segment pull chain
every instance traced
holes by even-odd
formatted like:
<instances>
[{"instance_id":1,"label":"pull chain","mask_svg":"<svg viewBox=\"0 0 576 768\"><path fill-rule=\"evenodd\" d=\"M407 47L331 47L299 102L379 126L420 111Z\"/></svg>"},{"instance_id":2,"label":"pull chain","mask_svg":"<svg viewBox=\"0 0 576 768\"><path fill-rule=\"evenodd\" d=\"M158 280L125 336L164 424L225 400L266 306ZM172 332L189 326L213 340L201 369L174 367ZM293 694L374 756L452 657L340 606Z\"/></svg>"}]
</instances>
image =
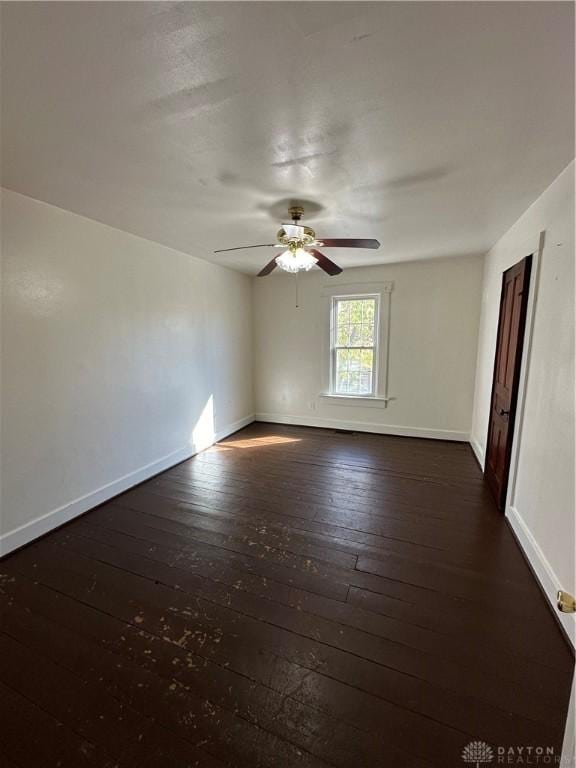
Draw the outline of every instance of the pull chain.
<instances>
[{"instance_id":1,"label":"pull chain","mask_svg":"<svg viewBox=\"0 0 576 768\"><path fill-rule=\"evenodd\" d=\"M299 295L298 290L299 286L298 279L298 272L296 272L295 275L295 307L299 309Z\"/></svg>"}]
</instances>

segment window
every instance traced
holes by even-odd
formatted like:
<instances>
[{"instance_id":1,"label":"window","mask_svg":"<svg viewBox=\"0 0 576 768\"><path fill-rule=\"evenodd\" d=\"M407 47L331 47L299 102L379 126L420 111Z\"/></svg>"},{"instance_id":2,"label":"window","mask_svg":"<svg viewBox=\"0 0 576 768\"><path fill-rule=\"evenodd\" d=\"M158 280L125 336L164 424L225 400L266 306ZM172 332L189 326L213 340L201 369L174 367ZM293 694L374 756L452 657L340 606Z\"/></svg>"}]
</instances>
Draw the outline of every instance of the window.
<instances>
[{"instance_id":1,"label":"window","mask_svg":"<svg viewBox=\"0 0 576 768\"><path fill-rule=\"evenodd\" d=\"M379 301L379 295L360 295L332 297L331 338L331 393L338 395L361 396L375 396L376 384Z\"/></svg>"}]
</instances>

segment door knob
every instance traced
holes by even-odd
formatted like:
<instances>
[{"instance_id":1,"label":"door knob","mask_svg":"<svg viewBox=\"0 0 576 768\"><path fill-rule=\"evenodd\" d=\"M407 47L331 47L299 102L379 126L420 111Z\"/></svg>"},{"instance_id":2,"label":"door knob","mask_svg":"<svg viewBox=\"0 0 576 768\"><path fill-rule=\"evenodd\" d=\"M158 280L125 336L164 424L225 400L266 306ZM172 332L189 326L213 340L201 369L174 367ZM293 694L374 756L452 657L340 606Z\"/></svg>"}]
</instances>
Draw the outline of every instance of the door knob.
<instances>
[{"instance_id":1,"label":"door knob","mask_svg":"<svg viewBox=\"0 0 576 768\"><path fill-rule=\"evenodd\" d=\"M499 415L502 416L508 416L510 412L508 411L510 410L500 409L499 410Z\"/></svg>"},{"instance_id":2,"label":"door knob","mask_svg":"<svg viewBox=\"0 0 576 768\"><path fill-rule=\"evenodd\" d=\"M557 604L558 610L564 613L572 613L576 612L576 598L568 593L561 590L557 592Z\"/></svg>"}]
</instances>

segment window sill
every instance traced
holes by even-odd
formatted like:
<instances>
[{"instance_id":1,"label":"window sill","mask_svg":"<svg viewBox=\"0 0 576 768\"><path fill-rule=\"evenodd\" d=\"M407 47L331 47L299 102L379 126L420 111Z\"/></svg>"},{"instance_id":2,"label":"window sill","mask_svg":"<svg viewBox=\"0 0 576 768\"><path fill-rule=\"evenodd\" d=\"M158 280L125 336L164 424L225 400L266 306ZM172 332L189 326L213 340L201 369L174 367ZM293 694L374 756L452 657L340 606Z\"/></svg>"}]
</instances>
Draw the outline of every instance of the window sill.
<instances>
[{"instance_id":1,"label":"window sill","mask_svg":"<svg viewBox=\"0 0 576 768\"><path fill-rule=\"evenodd\" d=\"M396 399L392 397L370 396L364 396L328 393L321 393L319 396L324 399L335 401L331 404L363 406L374 407L382 407L386 408L389 402Z\"/></svg>"}]
</instances>

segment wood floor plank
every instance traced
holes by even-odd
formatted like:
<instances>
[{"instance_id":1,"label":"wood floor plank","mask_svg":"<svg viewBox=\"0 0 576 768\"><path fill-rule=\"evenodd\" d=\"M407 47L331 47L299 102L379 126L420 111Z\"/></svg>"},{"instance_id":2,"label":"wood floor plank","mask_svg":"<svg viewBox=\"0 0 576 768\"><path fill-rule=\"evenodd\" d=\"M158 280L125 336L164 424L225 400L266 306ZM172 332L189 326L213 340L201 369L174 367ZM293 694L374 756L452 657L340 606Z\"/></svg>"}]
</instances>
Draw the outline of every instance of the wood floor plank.
<instances>
[{"instance_id":1,"label":"wood floor plank","mask_svg":"<svg viewBox=\"0 0 576 768\"><path fill-rule=\"evenodd\" d=\"M291 744L330 756L329 764L340 766L359 754L369 762L386 753L401 766L418 766L431 765L427 761L396 751L390 743L384 743L371 732L366 736L340 722L336 734L333 721L293 697L290 692L298 689L307 671L285 667L275 678L276 688L254 684L244 675L238 675L226 666L189 651L186 642L186 622L176 615L167 619L175 633L173 640L149 633L141 628L145 624L130 625L52 591L38 596L42 589L39 585L18 583L11 592L22 595L27 593L27 602L35 609L26 616L8 611L4 617L6 632L75 671L88 682L96 681L143 712L155 711L157 696L165 698L160 718L166 726L178 732L181 717L189 724L191 710L195 737L202 735L202 749L214 749L217 745L214 741L218 735L225 743L237 741L228 729L217 734L197 720L197 710L188 701L182 710L181 699L188 692L205 697L201 715L207 718L222 717L222 712L232 713L261 730L282 735ZM281 764L316 765L315 761L297 748L289 752L276 744L268 760L265 739L259 737L259 765L280 760ZM254 759L254 755L243 755L251 741L241 732L241 743L236 745L236 761ZM168 632L170 628L162 618L162 632ZM208 720L210 724L220 725L220 719ZM202 635L199 648L204 648L206 641ZM356 744L354 753L350 755L350 744ZM98 652L96 642L107 650ZM149 617L153 609L150 604L147 608ZM176 721L171 713L175 708Z\"/></svg>"},{"instance_id":2,"label":"wood floor plank","mask_svg":"<svg viewBox=\"0 0 576 768\"><path fill-rule=\"evenodd\" d=\"M22 768L37 768L41 765L45 766L67 768L114 768L114 763L92 743L66 728L56 719L48 714L17 692L0 682L0 721L2 725L2 749L12 761Z\"/></svg>"},{"instance_id":3,"label":"wood floor plank","mask_svg":"<svg viewBox=\"0 0 576 768\"><path fill-rule=\"evenodd\" d=\"M8 758L4 753L0 751L0 765L4 768L20 768L16 764L9 759Z\"/></svg>"},{"instance_id":4,"label":"wood floor plank","mask_svg":"<svg viewBox=\"0 0 576 768\"><path fill-rule=\"evenodd\" d=\"M243 552L252 556L259 556L277 564L292 566L292 560L296 568L303 559L315 559L342 567L355 568L358 555L333 547L326 546L323 542L315 541L303 534L291 533L282 540L273 540L266 525L250 526L234 519L219 525L217 520L208 521L196 518L188 521L187 530L181 527L177 531L181 533L187 533L191 536L195 535L197 540L230 549L234 546L234 551ZM121 506L108 507L98 511L100 518L108 513L108 520L120 518L122 514ZM148 520L152 525L155 521ZM172 528L177 529L177 523Z\"/></svg>"},{"instance_id":5,"label":"wood floor plank","mask_svg":"<svg viewBox=\"0 0 576 768\"><path fill-rule=\"evenodd\" d=\"M482 601L491 611L494 600L507 602L509 613L518 615L520 620L546 610L538 590L532 590L532 584L520 583L515 579L497 579L485 572L455 571L450 565L423 561L424 554L416 562L406 562L387 551L383 562L388 568L388 578L374 578L374 574L353 570L336 569L322 562L307 558L307 572L298 576L300 587L325 595L338 586L352 586L395 595L399 594L417 602L424 602L431 607L451 612L466 610L460 599L475 600L474 611L479 611ZM162 543L177 547L186 542L189 546L198 548L206 539L205 535L190 525L180 524L169 519L157 520L149 516L135 517L120 509L104 507L92 516L92 522L103 524L132 535L140 535L157 544ZM286 583L295 584L297 570L266 572L265 562L257 566L263 574ZM439 575L445 587L432 595L433 582L432 575L436 575L437 591ZM219 544L231 551L238 549L233 539ZM250 555L258 556L258 541L252 541L254 546L247 549ZM149 527L159 528L164 534L155 534ZM264 544L260 548L260 555L264 558L267 554L261 550ZM470 584L477 589L471 591L466 589ZM392 584L391 580L398 580L400 584ZM318 579L317 584L313 583L314 577ZM284 551L279 547L276 553ZM390 566L396 566L395 572Z\"/></svg>"},{"instance_id":6,"label":"wood floor plank","mask_svg":"<svg viewBox=\"0 0 576 768\"><path fill-rule=\"evenodd\" d=\"M62 542L67 551L58 553L34 545L13 558L13 565L18 569L34 568L35 576L46 584L103 610L112 611L125 620L145 624L153 618L152 632L161 636L174 623L173 637L203 654L233 659L243 653L245 643L255 642L290 661L315 670L319 659L330 669L330 675L344 682L348 681L348 668L358 664L371 669L375 680L384 673L380 665L401 673L415 675L430 683L466 696L475 693L481 701L548 725L562 679L551 679L544 673L533 686L511 680L509 672L502 668L507 683L506 690L501 690L501 678L489 674L480 666L473 666L463 678L459 662L434 656L430 657L401 644L342 629L337 624L265 601L247 593L214 584L205 588L202 579L164 568L152 561L143 561L120 552L116 565L138 572L120 571L107 563L88 560L85 555L77 555ZM194 618L195 633L188 633L178 620L178 616ZM172 593L163 585L171 579L175 580L171 585L186 593L183 597ZM108 558L118 557L109 549ZM193 596L192 604L187 600L186 594ZM161 622L159 613L167 613Z\"/></svg>"},{"instance_id":7,"label":"wood floor plank","mask_svg":"<svg viewBox=\"0 0 576 768\"><path fill-rule=\"evenodd\" d=\"M71 730L95 744L104 744L111 762L120 766L142 765L149 759L151 747L155 749L158 759L166 760L166 752L172 752L172 745L167 749L168 739L164 739L164 748L160 753L157 742L158 730L153 718L145 717L103 692L100 686L87 684L76 675L68 672L64 667L53 664L41 653L35 653L8 635L0 636L0 681L23 694L31 701ZM207 761L207 757L187 744L187 758L191 764Z\"/></svg>"},{"instance_id":8,"label":"wood floor plank","mask_svg":"<svg viewBox=\"0 0 576 768\"><path fill-rule=\"evenodd\" d=\"M115 557L110 555L109 545L162 563L185 572L192 572L279 603L356 628L426 651L444 655L449 651L453 657L471 663L478 652L486 650L486 638L480 638L479 642L471 632L464 648L459 640L453 642L450 635L422 627L416 622L407 627L405 621L362 610L351 604L331 599L310 591L301 590L267 579L263 580L238 569L215 567L214 555L210 554L212 566L208 574L202 567L202 560L197 557L197 551L185 545L178 548L167 547L163 542L150 546L148 541L132 537L118 532L85 523L75 528L78 533L105 545L104 549L76 542L76 548L83 553L123 567L130 567L130 563L123 557ZM536 671L544 677L557 677L552 670L558 669L562 674L562 665L557 666L555 657L527 658L517 648L509 649L502 642L493 649L502 656L500 663L504 662L509 672L517 667L518 679L530 678ZM407 612L402 616L412 620L416 612L412 611L412 616Z\"/></svg>"},{"instance_id":9,"label":"wood floor plank","mask_svg":"<svg viewBox=\"0 0 576 768\"><path fill-rule=\"evenodd\" d=\"M273 559L266 557L268 553L257 547L238 547L233 540L216 546L211 539L188 529L184 530L171 523L158 523L148 518L137 520L125 510L120 509L112 512L101 510L97 516L91 517L92 526L103 526L108 530L130 535L140 534L136 537L157 546L173 547L183 553L192 567L190 560L197 559L199 568L202 568L202 559L207 559L213 564L220 564L224 567L232 568L232 577L239 578L239 573L249 573L260 579L268 579L279 584L294 586L336 599L346 600L348 584L322 573L311 558L292 558L288 553L285 558L278 554L283 550L277 550Z\"/></svg>"},{"instance_id":10,"label":"wood floor plank","mask_svg":"<svg viewBox=\"0 0 576 768\"><path fill-rule=\"evenodd\" d=\"M551 745L559 754L567 706L573 657L506 523L494 507L469 446L462 444L256 423L210 449L131 490L0 562L0 635L1 761L20 768L42 765L159 768L238 766L322 766L393 765L401 768L459 766L462 746L476 738L500 745ZM45 752L25 736L37 732Z\"/></svg>"},{"instance_id":11,"label":"wood floor plank","mask_svg":"<svg viewBox=\"0 0 576 768\"><path fill-rule=\"evenodd\" d=\"M307 520L292 520L287 526L285 515L256 508L248 511L235 508L233 512L211 506L202 506L188 502L177 502L140 491L139 495L121 497L112 503L105 505L102 509L128 508L147 514L179 522L190 527L226 532L236 530L250 534L252 538L261 539L264 531L266 543L279 543L285 548L286 544L300 541L312 543L326 551L342 551L357 556L363 554L381 557L384 550L427 562L438 562L485 573L485 559L477 556L474 552L453 552L365 533L343 530L333 525ZM525 563L517 551L494 546L491 556L509 578L525 582Z\"/></svg>"}]
</instances>

